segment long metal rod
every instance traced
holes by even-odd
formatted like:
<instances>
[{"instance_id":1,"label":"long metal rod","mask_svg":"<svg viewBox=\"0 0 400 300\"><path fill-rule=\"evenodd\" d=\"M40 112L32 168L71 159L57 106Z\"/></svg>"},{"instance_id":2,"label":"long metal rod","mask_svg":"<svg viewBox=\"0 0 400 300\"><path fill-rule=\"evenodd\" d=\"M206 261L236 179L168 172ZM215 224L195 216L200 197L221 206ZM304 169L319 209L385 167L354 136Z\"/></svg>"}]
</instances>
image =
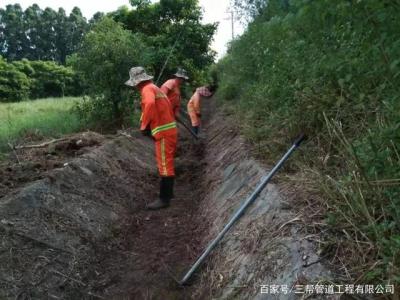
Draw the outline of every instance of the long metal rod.
<instances>
[{"instance_id":1,"label":"long metal rod","mask_svg":"<svg viewBox=\"0 0 400 300\"><path fill-rule=\"evenodd\" d=\"M211 243L207 247L191 268L179 283L179 284L183 285L189 280L192 275L209 254L224 236L237 220L241 217L244 212L255 200L259 194L267 184L274 175L289 157L292 153L300 144L305 138L303 133L293 144L289 150L286 153L274 167L267 176L263 178L261 182L254 191L246 200L233 216L223 229Z\"/></svg>"},{"instance_id":2,"label":"long metal rod","mask_svg":"<svg viewBox=\"0 0 400 300\"><path fill-rule=\"evenodd\" d=\"M185 110L181 105L180 110L180 112L184 114L182 115L185 115L185 118L188 120L190 120L190 117L187 111L186 112L186 108Z\"/></svg>"},{"instance_id":3,"label":"long metal rod","mask_svg":"<svg viewBox=\"0 0 400 300\"><path fill-rule=\"evenodd\" d=\"M166 59L162 68L156 81L156 85L158 85L160 79L163 74L164 71L167 65L178 42L183 31L183 29L181 29L178 36L175 41Z\"/></svg>"},{"instance_id":4,"label":"long metal rod","mask_svg":"<svg viewBox=\"0 0 400 300\"><path fill-rule=\"evenodd\" d=\"M199 139L199 138L195 132L192 132L194 131L190 129L184 122L184 121L177 117L176 116L176 121L186 128L187 130L196 140Z\"/></svg>"}]
</instances>

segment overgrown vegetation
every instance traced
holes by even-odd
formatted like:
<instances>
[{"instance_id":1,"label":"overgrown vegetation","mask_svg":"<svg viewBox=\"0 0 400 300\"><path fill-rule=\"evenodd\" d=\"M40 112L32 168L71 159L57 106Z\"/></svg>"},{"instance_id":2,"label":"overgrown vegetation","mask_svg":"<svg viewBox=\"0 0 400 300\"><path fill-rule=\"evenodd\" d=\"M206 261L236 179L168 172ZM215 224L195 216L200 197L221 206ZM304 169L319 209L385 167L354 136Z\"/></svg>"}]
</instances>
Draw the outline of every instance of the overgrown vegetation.
<instances>
[{"instance_id":1,"label":"overgrown vegetation","mask_svg":"<svg viewBox=\"0 0 400 300\"><path fill-rule=\"evenodd\" d=\"M266 1L241 0L241 8L246 7L246 3L254 4L250 13L254 18L244 35L231 44L228 54L217 66L220 87L219 94L241 119L243 132L255 144L261 158L273 161L285 150L289 141L302 130L311 137L297 160L297 168L308 166L307 176L314 179L315 188L321 191L329 235L324 243L325 250L334 248L333 262L350 279L365 282L383 282L400 283L400 56L400 17L400 6L396 1L376 0L357 1L353 0L287 1L274 0Z\"/></svg>"},{"instance_id":2,"label":"overgrown vegetation","mask_svg":"<svg viewBox=\"0 0 400 300\"><path fill-rule=\"evenodd\" d=\"M138 34L143 35L143 40L147 47L147 54L150 59L146 61L148 71L155 76L155 80L159 79L159 84L161 84L175 72L177 67L183 67L189 72L192 82L196 85L202 82L204 75L203 70L214 61L215 52L210 49L210 45L217 26L216 24L201 24L202 11L198 0L165 0L161 1L131 0L132 9L124 7L110 14L113 19L122 24L124 28Z\"/></svg>"},{"instance_id":3,"label":"overgrown vegetation","mask_svg":"<svg viewBox=\"0 0 400 300\"><path fill-rule=\"evenodd\" d=\"M5 9L0 9L0 53L4 58L0 58L0 102L15 101L45 97L89 95L91 100L80 103L76 110L85 123L98 127L112 127L130 123L134 112L132 90L124 85L131 67L137 65L144 66L149 74L154 75L156 83L160 85L176 71L177 67L183 67L188 71L193 85L203 84L206 77L205 69L212 64L215 54L209 47L217 24L201 24L202 12L197 0L182 1L178 0L153 2L131 0L132 9L125 6L105 16L101 13L96 13L88 23L76 6L68 17L62 7L57 12L50 8L42 10L36 3L23 11L19 4L7 5ZM58 66L57 62L68 66Z\"/></svg>"},{"instance_id":4,"label":"overgrown vegetation","mask_svg":"<svg viewBox=\"0 0 400 300\"><path fill-rule=\"evenodd\" d=\"M75 96L82 94L83 90L81 79L78 74L69 67L63 66L51 61L29 61L25 59L8 63L0 55L0 102L9 102L25 100L29 98L32 99L48 97Z\"/></svg>"},{"instance_id":5,"label":"overgrown vegetation","mask_svg":"<svg viewBox=\"0 0 400 300\"><path fill-rule=\"evenodd\" d=\"M62 7L57 11L50 8L42 9L35 3L24 11L18 3L13 5L7 5L5 9L0 9L0 54L9 61L25 59L34 60L46 60L57 61L58 63L65 64L67 56L73 53L77 50L84 35L89 29L90 25L83 16L79 8L74 7L68 17ZM94 22L100 14L96 14L90 22Z\"/></svg>"},{"instance_id":6,"label":"overgrown vegetation","mask_svg":"<svg viewBox=\"0 0 400 300\"><path fill-rule=\"evenodd\" d=\"M123 84L129 77L128 73L130 68L134 66L143 66L149 74L153 75L155 83L160 85L176 71L177 67L184 67L188 72L194 85L199 84L205 80L206 76L205 68L211 65L215 54L209 48L216 26L215 24L200 24L202 13L197 0L183 1L176 0L151 3L147 1L132 1L133 9L123 7L98 21L84 38L81 49L69 59L69 63L82 75L88 90L91 100L79 105L78 110L81 116L89 123L108 127L132 124L134 112L133 100L140 96L132 97L133 90Z\"/></svg>"},{"instance_id":7,"label":"overgrown vegetation","mask_svg":"<svg viewBox=\"0 0 400 300\"><path fill-rule=\"evenodd\" d=\"M147 57L149 54L140 36L134 34L127 30L124 30L121 25L110 18L105 17L94 26L92 31L85 36L81 50L69 60L75 69L82 73L88 87L88 92L91 97L91 101L86 101L78 106L78 110L82 118L91 123L96 122L105 126L120 125L124 123L124 118L132 115L133 100L129 96L130 90L123 84L129 77L128 72L131 66L142 64L146 65Z\"/></svg>"},{"instance_id":8,"label":"overgrown vegetation","mask_svg":"<svg viewBox=\"0 0 400 300\"><path fill-rule=\"evenodd\" d=\"M0 9L0 102L7 102L48 97L73 96L81 95L83 91L80 77L69 67L65 67L66 58L79 48L83 37L89 29L103 14L98 13L88 22L83 16L79 8L75 7L68 16L61 7L57 12L50 8L42 9L35 3L24 11L19 4L7 5L4 9Z\"/></svg>"},{"instance_id":9,"label":"overgrown vegetation","mask_svg":"<svg viewBox=\"0 0 400 300\"><path fill-rule=\"evenodd\" d=\"M83 100L80 98L53 98L41 99L33 101L27 101L15 103L4 103L0 104L0 138L0 152L10 150L7 143L17 144L22 140L36 139L48 136L57 137L63 134L75 132L84 128L84 125L75 112L74 114L73 107L79 102Z\"/></svg>"}]
</instances>

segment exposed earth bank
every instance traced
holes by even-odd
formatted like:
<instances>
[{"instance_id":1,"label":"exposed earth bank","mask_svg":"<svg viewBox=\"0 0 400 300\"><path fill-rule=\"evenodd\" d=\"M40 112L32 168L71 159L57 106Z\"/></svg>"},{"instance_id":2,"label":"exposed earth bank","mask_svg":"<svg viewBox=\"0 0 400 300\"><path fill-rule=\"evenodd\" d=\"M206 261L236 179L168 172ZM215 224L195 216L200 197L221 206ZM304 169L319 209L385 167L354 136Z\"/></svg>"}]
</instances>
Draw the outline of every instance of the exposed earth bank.
<instances>
[{"instance_id":1,"label":"exposed earth bank","mask_svg":"<svg viewBox=\"0 0 400 300\"><path fill-rule=\"evenodd\" d=\"M319 263L314 241L306 236L299 213L301 205L294 205L295 196L277 182L270 184L196 274L189 287L179 287L176 282L192 264L210 240L223 228L224 224L266 173L268 168L253 159L249 148L240 136L229 118L215 111L214 99L204 101L206 119L201 141L194 141L181 127L177 163L176 196L170 208L155 212L145 211L145 204L157 197L159 181L155 167L152 141L132 131L131 136L119 135L106 137L92 132L75 135L41 148L16 150L11 160L0 164L0 299L150 299L271 299L260 292L260 285L286 285L290 287L329 278L331 274ZM276 298L287 299L295 295L282 294Z\"/></svg>"}]
</instances>

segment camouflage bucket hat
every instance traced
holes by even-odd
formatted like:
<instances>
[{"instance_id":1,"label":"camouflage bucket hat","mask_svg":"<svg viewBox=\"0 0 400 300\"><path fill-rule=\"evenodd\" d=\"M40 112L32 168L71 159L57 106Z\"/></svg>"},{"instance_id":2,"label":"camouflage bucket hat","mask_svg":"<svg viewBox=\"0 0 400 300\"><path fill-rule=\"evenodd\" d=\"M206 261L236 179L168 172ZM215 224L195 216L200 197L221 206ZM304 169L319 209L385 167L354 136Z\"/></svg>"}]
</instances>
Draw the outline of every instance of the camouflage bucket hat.
<instances>
[{"instance_id":1,"label":"camouflage bucket hat","mask_svg":"<svg viewBox=\"0 0 400 300\"><path fill-rule=\"evenodd\" d=\"M186 80L190 79L189 78L187 75L187 74L186 70L182 69L183 68L178 68L177 72L174 75L174 76L185 79Z\"/></svg>"},{"instance_id":2,"label":"camouflage bucket hat","mask_svg":"<svg viewBox=\"0 0 400 300\"><path fill-rule=\"evenodd\" d=\"M125 85L132 86L132 87L136 86L140 83L144 81L152 80L153 78L154 77L147 74L146 73L143 67L132 67L129 72L130 79L125 82Z\"/></svg>"}]
</instances>

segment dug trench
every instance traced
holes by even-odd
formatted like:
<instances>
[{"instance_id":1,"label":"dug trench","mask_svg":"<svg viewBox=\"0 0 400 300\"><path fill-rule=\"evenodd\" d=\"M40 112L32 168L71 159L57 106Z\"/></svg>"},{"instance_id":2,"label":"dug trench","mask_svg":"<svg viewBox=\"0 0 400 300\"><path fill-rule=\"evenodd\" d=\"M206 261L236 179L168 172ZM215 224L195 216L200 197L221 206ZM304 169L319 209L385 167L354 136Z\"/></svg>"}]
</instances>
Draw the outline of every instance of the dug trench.
<instances>
[{"instance_id":1,"label":"dug trench","mask_svg":"<svg viewBox=\"0 0 400 300\"><path fill-rule=\"evenodd\" d=\"M268 284L293 286L330 278L331 274L319 261L316 245L309 237L300 219L301 205L294 206L295 192L287 190L287 186L272 183L262 192L257 201L227 235L195 275L189 286L181 287L175 281L180 279L247 196L269 169L252 158L250 148L239 134L232 121L220 112L215 113L215 99L203 101L205 121L200 141L196 141L181 128L176 164L175 197L170 208L158 211L146 211L145 204L157 197L159 180L156 172L152 141L132 131L130 136L123 135L105 136L89 132L67 137L62 143L55 143L43 148L16 150L13 160L1 164L0 207L0 299L7 299L265 299L269 299L268 295L260 293L260 285ZM290 299L296 296L282 293L273 299Z\"/></svg>"}]
</instances>

